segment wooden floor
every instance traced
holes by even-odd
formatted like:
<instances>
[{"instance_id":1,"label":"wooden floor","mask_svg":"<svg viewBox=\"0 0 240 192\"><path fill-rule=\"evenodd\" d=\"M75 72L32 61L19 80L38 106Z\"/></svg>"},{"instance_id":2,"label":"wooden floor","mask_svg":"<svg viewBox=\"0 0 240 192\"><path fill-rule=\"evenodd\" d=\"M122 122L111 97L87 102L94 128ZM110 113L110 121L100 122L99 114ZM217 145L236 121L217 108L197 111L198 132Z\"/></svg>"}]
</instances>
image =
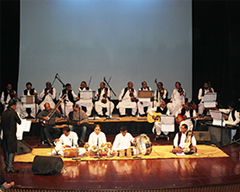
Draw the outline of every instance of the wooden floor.
<instances>
[{"instance_id":1,"label":"wooden floor","mask_svg":"<svg viewBox=\"0 0 240 192\"><path fill-rule=\"evenodd\" d=\"M111 161L91 161L69 162L64 162L64 167L61 174L49 176L33 175L31 172L32 163L14 163L14 169L19 169L21 173L15 174L7 174L4 170L4 165L2 155L2 150L0 151L1 155L0 161L2 170L2 173L7 181L14 180L16 184L15 188L34 189L48 189L71 190L133 190L156 189L164 189L188 187L196 187L213 185L240 184L240 145L236 144L232 144L221 149L231 157L225 158L213 158L191 159L168 159L146 160L133 160ZM29 138L25 141L33 147L39 147L40 138ZM172 140L168 141L161 139L162 140L152 141L153 145L171 144ZM108 140L113 140L114 136L108 136ZM153 140L153 136L149 137Z\"/></svg>"}]
</instances>

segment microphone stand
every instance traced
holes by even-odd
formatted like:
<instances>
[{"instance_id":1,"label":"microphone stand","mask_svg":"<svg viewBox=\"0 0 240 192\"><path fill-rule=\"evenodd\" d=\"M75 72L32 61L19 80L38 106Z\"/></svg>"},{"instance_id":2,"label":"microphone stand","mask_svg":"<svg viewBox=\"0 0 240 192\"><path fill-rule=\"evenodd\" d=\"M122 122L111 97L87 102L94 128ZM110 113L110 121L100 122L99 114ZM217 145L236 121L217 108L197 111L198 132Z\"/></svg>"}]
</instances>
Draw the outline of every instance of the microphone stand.
<instances>
[{"instance_id":1,"label":"microphone stand","mask_svg":"<svg viewBox=\"0 0 240 192\"><path fill-rule=\"evenodd\" d=\"M108 119L117 120L121 120L118 118L112 118L111 106L110 99L110 95L108 100L109 104L109 116L105 118L107 119L104 119L104 121ZM109 83L111 78L111 76L108 83L105 78L105 76L103 79L107 86L110 91L111 92L115 95L113 96L116 96L115 92L113 91Z\"/></svg>"},{"instance_id":2,"label":"microphone stand","mask_svg":"<svg viewBox=\"0 0 240 192\"><path fill-rule=\"evenodd\" d=\"M76 146L76 157L71 159L77 161L82 159L79 157L78 156L79 150L79 146L78 145L74 145Z\"/></svg>"}]
</instances>

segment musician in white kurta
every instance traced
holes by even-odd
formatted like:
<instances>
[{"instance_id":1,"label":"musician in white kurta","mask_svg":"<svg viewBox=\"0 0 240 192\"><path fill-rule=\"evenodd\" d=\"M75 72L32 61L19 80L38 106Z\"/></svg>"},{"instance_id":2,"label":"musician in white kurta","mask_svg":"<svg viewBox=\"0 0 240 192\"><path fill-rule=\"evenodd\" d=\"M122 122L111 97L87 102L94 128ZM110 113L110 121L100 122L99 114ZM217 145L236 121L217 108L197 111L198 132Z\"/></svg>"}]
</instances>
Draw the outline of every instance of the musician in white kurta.
<instances>
[{"instance_id":1,"label":"musician in white kurta","mask_svg":"<svg viewBox=\"0 0 240 192\"><path fill-rule=\"evenodd\" d=\"M82 81L80 87L78 89L79 94L78 96L80 99L75 103L78 104L82 109L82 106L86 107L86 113L89 117L91 114L93 106L92 97L91 91L93 91L88 87L87 86L87 85L85 81ZM88 95L80 94L85 92L90 92L91 96L89 98Z\"/></svg>"},{"instance_id":2,"label":"musician in white kurta","mask_svg":"<svg viewBox=\"0 0 240 192\"><path fill-rule=\"evenodd\" d=\"M75 91L71 90L71 84L67 83L69 84L66 84L66 89L62 90L62 91L59 96L59 100L65 93L67 95L64 101L64 102L61 103L61 107L63 114L65 114L67 117L68 115L72 110L73 103L76 102L74 101L79 99L79 97L73 92Z\"/></svg>"},{"instance_id":3,"label":"musician in white kurta","mask_svg":"<svg viewBox=\"0 0 240 192\"><path fill-rule=\"evenodd\" d=\"M136 140L136 138L132 138L134 137L129 133L127 132L127 128L124 126L120 128L120 133L116 135L115 139L113 143L112 152L113 155L116 154L117 151L122 149L126 149L130 148L132 142L133 144Z\"/></svg>"},{"instance_id":4,"label":"musician in white kurta","mask_svg":"<svg viewBox=\"0 0 240 192\"><path fill-rule=\"evenodd\" d=\"M137 98L137 92L134 88L133 90L133 84L132 82L128 82L128 87L124 88L121 92L118 99L119 99L119 102L117 106L117 109L119 109L119 112L121 116L127 115L126 114L126 108L131 108L132 110L132 115L134 116L136 114L137 108L136 100Z\"/></svg>"},{"instance_id":5,"label":"musician in white kurta","mask_svg":"<svg viewBox=\"0 0 240 192\"><path fill-rule=\"evenodd\" d=\"M230 109L220 109L218 110L224 113L229 115L228 116L227 120L225 120L225 125L239 125L240 121L240 114L235 108L235 103L233 102L229 102L228 104L228 108ZM238 137L236 133L237 133L237 129L232 129L231 132L231 138L232 140Z\"/></svg>"},{"instance_id":6,"label":"musician in white kurta","mask_svg":"<svg viewBox=\"0 0 240 192\"><path fill-rule=\"evenodd\" d=\"M184 89L182 89L181 84L180 82L176 82L175 85L176 88L174 89L172 94L170 103L167 104L167 107L170 111L172 115L175 115L180 108L185 104L185 99L186 93Z\"/></svg>"},{"instance_id":7,"label":"musician in white kurta","mask_svg":"<svg viewBox=\"0 0 240 192\"><path fill-rule=\"evenodd\" d=\"M95 96L97 99L97 101L95 103L95 109L97 113L99 116L103 116L103 112L102 109L105 108L107 109L106 114L108 116L110 116L112 113L114 109L114 103L109 100L111 96L111 93L109 89L107 88L105 88L105 84L106 83L102 82L100 83L100 87L96 93Z\"/></svg>"},{"instance_id":8,"label":"musician in white kurta","mask_svg":"<svg viewBox=\"0 0 240 192\"><path fill-rule=\"evenodd\" d=\"M162 87L164 86L163 85L162 82L158 82L157 87L158 85L158 89L155 91L154 96L154 107L158 107L160 106L160 102L163 101L165 101L167 99L167 95L168 93L166 89Z\"/></svg>"},{"instance_id":9,"label":"musician in white kurta","mask_svg":"<svg viewBox=\"0 0 240 192\"><path fill-rule=\"evenodd\" d=\"M39 107L41 111L45 109L44 105L46 104L44 103L48 103L50 104L50 108L52 108L52 110L55 106L54 100L56 99L56 89L52 87L51 83L49 82L46 83L46 88L42 90L42 91L39 96L42 101L40 105L39 106Z\"/></svg>"},{"instance_id":10,"label":"musician in white kurta","mask_svg":"<svg viewBox=\"0 0 240 192\"><path fill-rule=\"evenodd\" d=\"M151 110L152 106L151 98L147 98L147 100L143 100L140 98L139 97L139 102L137 103L138 109L140 115L145 115L144 108L145 107L147 107L147 110ZM141 91L152 91L151 87L148 87L146 81L143 81L142 83L142 87L138 90ZM144 99L146 99L145 97Z\"/></svg>"},{"instance_id":11,"label":"musician in white kurta","mask_svg":"<svg viewBox=\"0 0 240 192\"><path fill-rule=\"evenodd\" d=\"M28 115L27 111L25 110L28 108L32 109L31 110L30 116L35 118L36 114L36 113L38 110L38 105L35 101L34 105L30 106L32 107L26 107L23 103L23 105L22 109L23 107L22 115L25 117L29 116ZM27 82L26 85L27 90L26 88L22 93L23 97L24 95L28 96L32 96L31 95L35 97L35 99L37 95L37 91L33 88L32 89L32 84L31 82Z\"/></svg>"},{"instance_id":12,"label":"musician in white kurta","mask_svg":"<svg viewBox=\"0 0 240 192\"><path fill-rule=\"evenodd\" d=\"M95 130L94 128L94 132L91 133L88 140L89 148L90 150L93 146L98 147L96 146L101 146L102 144L106 144L106 136L102 131L101 133L101 129L99 125L96 125Z\"/></svg>"},{"instance_id":13,"label":"musician in white kurta","mask_svg":"<svg viewBox=\"0 0 240 192\"><path fill-rule=\"evenodd\" d=\"M204 107L203 99L204 95L211 93L214 93L214 89L211 87L209 87L209 83L207 82L205 82L204 85L204 87L199 89L198 96L199 103L198 106L198 112L199 114L203 114L205 108Z\"/></svg>"},{"instance_id":14,"label":"musician in white kurta","mask_svg":"<svg viewBox=\"0 0 240 192\"><path fill-rule=\"evenodd\" d=\"M78 148L78 137L76 132L70 131L70 128L68 127L64 127L63 129L63 133L59 139L55 139L55 144L56 146L52 153L56 154L57 153L62 155L64 150L66 149L73 148ZM79 154L81 155L85 153L87 151L83 148L79 148Z\"/></svg>"}]
</instances>

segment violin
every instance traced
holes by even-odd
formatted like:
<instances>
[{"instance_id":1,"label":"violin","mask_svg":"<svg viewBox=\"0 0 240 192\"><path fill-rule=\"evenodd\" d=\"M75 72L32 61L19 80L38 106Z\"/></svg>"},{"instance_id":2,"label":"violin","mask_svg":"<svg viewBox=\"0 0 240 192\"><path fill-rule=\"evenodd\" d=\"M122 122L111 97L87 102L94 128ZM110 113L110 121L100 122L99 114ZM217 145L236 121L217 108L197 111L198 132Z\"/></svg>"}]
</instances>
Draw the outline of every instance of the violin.
<instances>
[{"instance_id":1,"label":"violin","mask_svg":"<svg viewBox=\"0 0 240 192\"><path fill-rule=\"evenodd\" d=\"M107 92L105 88L105 93L103 95L103 99L100 101L105 104L107 103Z\"/></svg>"},{"instance_id":2,"label":"violin","mask_svg":"<svg viewBox=\"0 0 240 192\"><path fill-rule=\"evenodd\" d=\"M11 97L18 100L19 101L21 101L18 96L16 92L13 90L12 89L9 93Z\"/></svg>"},{"instance_id":3,"label":"violin","mask_svg":"<svg viewBox=\"0 0 240 192\"><path fill-rule=\"evenodd\" d=\"M136 97L135 99L133 91L129 90L129 95L131 99L132 102L136 102Z\"/></svg>"},{"instance_id":4,"label":"violin","mask_svg":"<svg viewBox=\"0 0 240 192\"><path fill-rule=\"evenodd\" d=\"M181 87L179 87L178 91L180 94L181 96L184 92L182 87Z\"/></svg>"}]
</instances>

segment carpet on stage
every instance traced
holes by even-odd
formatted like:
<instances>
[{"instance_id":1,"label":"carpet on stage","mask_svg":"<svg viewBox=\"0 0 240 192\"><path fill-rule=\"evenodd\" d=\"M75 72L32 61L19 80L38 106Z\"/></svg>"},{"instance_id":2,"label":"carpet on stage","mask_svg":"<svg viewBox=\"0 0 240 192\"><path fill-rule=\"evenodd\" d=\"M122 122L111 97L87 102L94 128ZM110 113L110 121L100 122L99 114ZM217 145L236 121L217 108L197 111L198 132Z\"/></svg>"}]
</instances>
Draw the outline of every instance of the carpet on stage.
<instances>
[{"instance_id":1,"label":"carpet on stage","mask_svg":"<svg viewBox=\"0 0 240 192\"><path fill-rule=\"evenodd\" d=\"M109 160L117 160L138 159L153 159L172 158L207 158L226 157L230 157L220 149L214 146L202 145L197 145L197 149L198 149L197 153L191 154L193 155L177 156L177 155L170 152L172 149L172 145L164 145L162 146L153 146L152 151L150 155L139 155L131 157L115 157L117 156L111 157L107 157L95 158L87 156L78 158L80 160ZM51 148L34 148L31 153L26 154L22 155L16 155L14 161L17 162L33 162L35 156L50 156L51 150ZM64 162L65 161L74 161L76 160L72 160L72 158L62 158Z\"/></svg>"}]
</instances>

